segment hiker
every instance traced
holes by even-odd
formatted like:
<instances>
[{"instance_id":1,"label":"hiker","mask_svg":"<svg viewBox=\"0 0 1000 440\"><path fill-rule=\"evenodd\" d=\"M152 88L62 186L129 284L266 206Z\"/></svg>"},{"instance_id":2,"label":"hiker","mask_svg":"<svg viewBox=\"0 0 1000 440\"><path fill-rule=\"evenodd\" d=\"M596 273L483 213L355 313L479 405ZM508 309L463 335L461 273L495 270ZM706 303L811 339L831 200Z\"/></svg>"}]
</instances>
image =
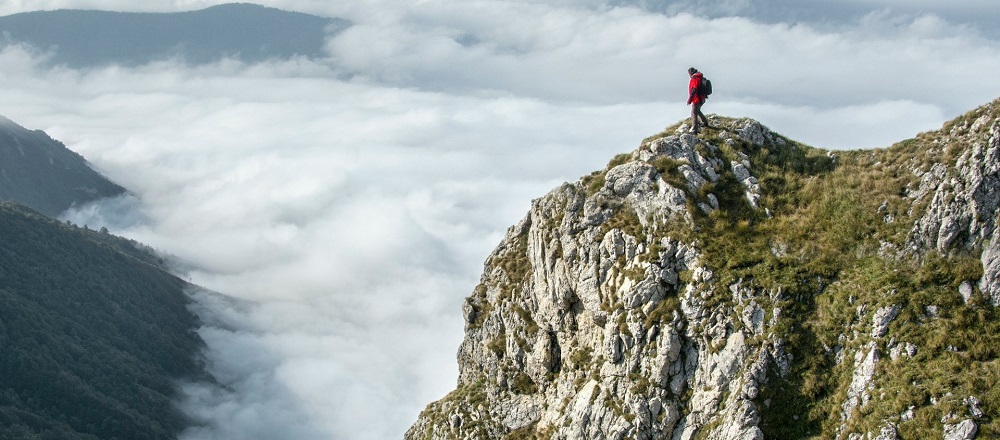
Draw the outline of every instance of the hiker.
<instances>
[{"instance_id":1,"label":"hiker","mask_svg":"<svg viewBox=\"0 0 1000 440\"><path fill-rule=\"evenodd\" d=\"M689 88L689 96L687 102L688 105L692 105L691 119L692 121L692 132L696 134L700 132L699 119L703 122L705 127L709 128L708 120L702 112L701 109L707 99L707 95L703 87L703 83L704 79L703 74L693 67L687 69L690 77Z\"/></svg>"}]
</instances>

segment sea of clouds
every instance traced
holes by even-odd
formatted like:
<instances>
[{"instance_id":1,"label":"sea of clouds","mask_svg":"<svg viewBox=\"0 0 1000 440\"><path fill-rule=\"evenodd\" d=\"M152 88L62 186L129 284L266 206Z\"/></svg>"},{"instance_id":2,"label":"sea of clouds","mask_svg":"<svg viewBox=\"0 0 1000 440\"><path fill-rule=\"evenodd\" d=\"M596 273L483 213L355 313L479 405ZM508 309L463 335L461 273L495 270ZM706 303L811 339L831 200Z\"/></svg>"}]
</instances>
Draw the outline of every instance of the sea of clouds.
<instances>
[{"instance_id":1,"label":"sea of clouds","mask_svg":"<svg viewBox=\"0 0 1000 440\"><path fill-rule=\"evenodd\" d=\"M185 383L184 407L201 422L184 439L398 439L424 406L454 388L457 371L455 354L462 337L461 300L475 288L486 256L535 199L565 181L574 181L686 116L686 67L697 66L711 78L716 90L705 112L759 119L774 130L814 146L839 149L881 147L939 127L945 121L1000 96L1000 42L975 20L999 15L993 2L979 2L982 14L955 15L938 2L853 1L846 12L841 1L835 20L821 20L819 10L790 22L777 15L753 14L752 2L722 2L713 10L704 2L660 2L538 1L272 1L260 4L350 20L356 25L328 40L329 59L277 61L249 66L232 60L197 67L167 60L138 68L109 67L84 71L41 67L44 51L12 45L0 50L0 114L59 139L133 194L121 199L68 212L65 218L139 240L177 258L177 273L205 289L193 289L212 372L225 387ZM219 1L17 0L0 4L0 14L61 7L159 11L196 10Z\"/></svg>"}]
</instances>

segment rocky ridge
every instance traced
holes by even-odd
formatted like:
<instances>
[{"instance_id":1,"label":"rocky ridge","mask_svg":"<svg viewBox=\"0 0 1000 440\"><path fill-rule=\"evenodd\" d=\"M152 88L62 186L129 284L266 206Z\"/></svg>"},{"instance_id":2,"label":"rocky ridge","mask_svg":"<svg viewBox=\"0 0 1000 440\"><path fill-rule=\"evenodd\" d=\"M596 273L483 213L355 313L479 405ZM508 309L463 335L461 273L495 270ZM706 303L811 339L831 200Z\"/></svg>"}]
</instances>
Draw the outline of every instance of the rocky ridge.
<instances>
[{"instance_id":1,"label":"rocky ridge","mask_svg":"<svg viewBox=\"0 0 1000 440\"><path fill-rule=\"evenodd\" d=\"M637 150L614 158L607 168L556 189L537 200L486 261L481 283L463 305L467 333L458 353L460 375L456 391L429 405L406 435L407 439L442 438L746 439L819 437L852 439L967 438L1000 433L996 420L1000 396L987 388L1000 377L996 310L1000 296L1000 247L994 244L1000 180L1000 104L994 102L949 123L942 131L926 133L887 149L833 153L797 144L753 120L711 117L712 128L697 138L678 125L643 141Z\"/></svg>"}]
</instances>

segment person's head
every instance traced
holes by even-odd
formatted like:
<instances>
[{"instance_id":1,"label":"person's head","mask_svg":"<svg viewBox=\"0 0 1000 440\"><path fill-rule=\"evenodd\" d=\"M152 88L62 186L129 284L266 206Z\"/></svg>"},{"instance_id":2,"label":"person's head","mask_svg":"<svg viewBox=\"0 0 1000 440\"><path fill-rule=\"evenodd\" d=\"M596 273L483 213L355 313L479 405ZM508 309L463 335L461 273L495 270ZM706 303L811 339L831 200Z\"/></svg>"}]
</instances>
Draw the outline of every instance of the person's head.
<instances>
[{"instance_id":1,"label":"person's head","mask_svg":"<svg viewBox=\"0 0 1000 440\"><path fill-rule=\"evenodd\" d=\"M688 70L689 76L692 75L693 75L699 71L696 68L692 67L691 66Z\"/></svg>"}]
</instances>

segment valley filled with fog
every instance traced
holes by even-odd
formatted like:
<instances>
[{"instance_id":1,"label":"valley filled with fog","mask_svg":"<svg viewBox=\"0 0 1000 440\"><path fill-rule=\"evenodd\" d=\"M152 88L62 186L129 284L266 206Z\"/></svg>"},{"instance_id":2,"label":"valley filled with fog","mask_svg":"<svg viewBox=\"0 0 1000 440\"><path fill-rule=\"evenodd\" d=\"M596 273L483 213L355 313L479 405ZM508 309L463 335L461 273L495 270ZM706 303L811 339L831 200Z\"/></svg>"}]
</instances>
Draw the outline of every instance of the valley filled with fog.
<instances>
[{"instance_id":1,"label":"valley filled with fog","mask_svg":"<svg viewBox=\"0 0 1000 440\"><path fill-rule=\"evenodd\" d=\"M775 131L813 146L834 149L883 147L918 134L1000 95L1000 41L977 20L1000 15L993 3L980 3L982 14L959 15L932 1L921 10L884 1L837 12L838 20L822 20L818 10L792 20L744 9L705 11L678 1L642 8L616 2L509 1L459 2L317 2L304 0L260 2L273 7L347 20L350 24L327 37L324 57L280 59L251 63L229 58L197 65L170 58L136 66L68 67L48 64L45 51L16 44L0 48L0 113L28 128L43 130L86 158L105 176L133 192L130 196L66 212L64 219L134 239L173 257L178 275L213 292L194 291L211 371L226 388L187 384L184 406L205 425L186 432L187 438L364 439L399 438L424 406L453 389L457 372L455 353L462 338L461 301L476 287L484 261L507 229L526 213L532 199L604 166L615 154L634 150L642 139L686 118L687 67L698 66L716 85L704 112L757 119ZM189 10L220 3L160 1L145 6L158 12ZM133 1L72 1L73 7L133 11ZM44 1L1 6L0 14L67 6L64 1Z\"/></svg>"}]
</instances>

